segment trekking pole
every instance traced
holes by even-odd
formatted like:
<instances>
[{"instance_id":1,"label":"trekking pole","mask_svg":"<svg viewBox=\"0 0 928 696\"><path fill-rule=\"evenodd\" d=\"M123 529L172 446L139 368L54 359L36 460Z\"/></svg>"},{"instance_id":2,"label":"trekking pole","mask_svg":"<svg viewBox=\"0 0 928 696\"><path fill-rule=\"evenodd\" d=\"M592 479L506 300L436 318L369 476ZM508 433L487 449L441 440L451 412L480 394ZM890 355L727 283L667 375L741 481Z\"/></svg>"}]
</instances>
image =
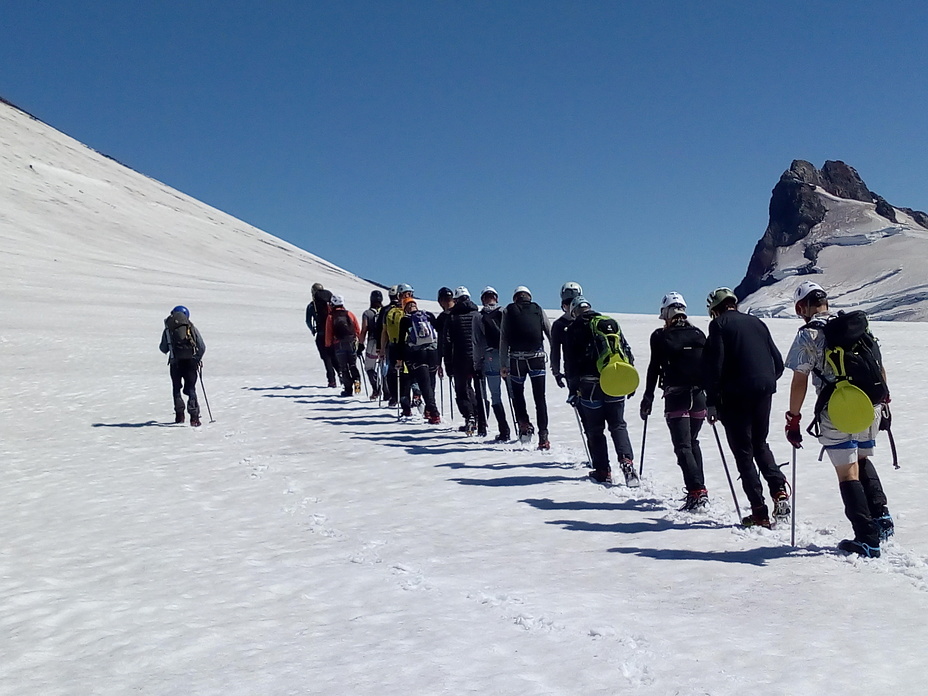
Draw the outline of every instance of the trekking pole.
<instances>
[{"instance_id":1,"label":"trekking pole","mask_svg":"<svg viewBox=\"0 0 928 696\"><path fill-rule=\"evenodd\" d=\"M588 461L592 468L592 461L587 440L586 435L579 412L579 410L575 404L572 405L578 424L581 435Z\"/></svg>"},{"instance_id":2,"label":"trekking pole","mask_svg":"<svg viewBox=\"0 0 928 696\"><path fill-rule=\"evenodd\" d=\"M455 402L454 388L453 390L454 385L452 376L449 373L448 377L449 381L449 404L451 416L451 421L453 422L455 417L454 414L454 400Z\"/></svg>"},{"instance_id":3,"label":"trekking pole","mask_svg":"<svg viewBox=\"0 0 928 696\"><path fill-rule=\"evenodd\" d=\"M379 355L375 363L375 368L380 379L379 380L381 387L378 391L378 407L379 409L382 405L383 390L384 376L382 370L383 363L382 359Z\"/></svg>"},{"instance_id":4,"label":"trekking pole","mask_svg":"<svg viewBox=\"0 0 928 696\"><path fill-rule=\"evenodd\" d=\"M515 414L514 407L510 385L509 378L510 380L510 375L507 375L506 380L506 386L508 399L510 407L510 413L514 427L517 427L517 422Z\"/></svg>"},{"instance_id":5,"label":"trekking pole","mask_svg":"<svg viewBox=\"0 0 928 696\"><path fill-rule=\"evenodd\" d=\"M639 477L643 474L643 469L645 450L648 419L646 416L644 420L642 439L641 449L640 449L639 472Z\"/></svg>"},{"instance_id":6,"label":"trekking pole","mask_svg":"<svg viewBox=\"0 0 928 696\"><path fill-rule=\"evenodd\" d=\"M893 434L891 429L892 417L890 407L888 403L881 404L881 420L879 426L879 430L886 432L889 439L892 456L892 462L895 470L901 468L898 462L897 450Z\"/></svg>"},{"instance_id":7,"label":"trekking pole","mask_svg":"<svg viewBox=\"0 0 928 696\"><path fill-rule=\"evenodd\" d=\"M202 374L202 364L198 364L198 369L200 384L203 391L204 400L206 405L208 414L210 419L210 423L216 422L215 421L212 416L208 400L208 398Z\"/></svg>"},{"instance_id":8,"label":"trekking pole","mask_svg":"<svg viewBox=\"0 0 928 696\"><path fill-rule=\"evenodd\" d=\"M796 469L797 459L797 448L794 447L792 454L792 471L791 475L792 481L792 499L791 524L791 546L796 547L796 529L796 481L797 473Z\"/></svg>"},{"instance_id":9,"label":"trekking pole","mask_svg":"<svg viewBox=\"0 0 928 696\"><path fill-rule=\"evenodd\" d=\"M733 498L734 503L739 521L741 520L741 514L736 495L735 490L723 450L722 444L717 429L715 422L711 423L723 465Z\"/></svg>"}]
</instances>

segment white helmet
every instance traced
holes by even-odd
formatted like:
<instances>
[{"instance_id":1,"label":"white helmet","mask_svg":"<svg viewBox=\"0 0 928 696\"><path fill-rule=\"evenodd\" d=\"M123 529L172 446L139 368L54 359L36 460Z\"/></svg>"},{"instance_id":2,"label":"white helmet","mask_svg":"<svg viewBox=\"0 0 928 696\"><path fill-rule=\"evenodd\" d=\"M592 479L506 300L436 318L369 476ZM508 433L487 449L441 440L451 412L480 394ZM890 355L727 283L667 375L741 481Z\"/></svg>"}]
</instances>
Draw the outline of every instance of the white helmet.
<instances>
[{"instance_id":1,"label":"white helmet","mask_svg":"<svg viewBox=\"0 0 928 696\"><path fill-rule=\"evenodd\" d=\"M577 295L572 300L570 306L570 315L575 318L581 314L584 310L592 308L590 302L581 295Z\"/></svg>"},{"instance_id":2,"label":"white helmet","mask_svg":"<svg viewBox=\"0 0 928 696\"><path fill-rule=\"evenodd\" d=\"M663 296L661 303L661 308L662 310L672 305L681 305L685 310L687 304L682 294L678 292L669 292Z\"/></svg>"},{"instance_id":3,"label":"white helmet","mask_svg":"<svg viewBox=\"0 0 928 696\"><path fill-rule=\"evenodd\" d=\"M561 286L560 295L562 303L573 299L574 298L583 294L582 288L578 283L570 281Z\"/></svg>"},{"instance_id":4,"label":"white helmet","mask_svg":"<svg viewBox=\"0 0 928 696\"><path fill-rule=\"evenodd\" d=\"M330 301L333 307L343 307L345 303L344 296L337 294L333 294Z\"/></svg>"},{"instance_id":5,"label":"white helmet","mask_svg":"<svg viewBox=\"0 0 928 696\"><path fill-rule=\"evenodd\" d=\"M498 292L493 287L488 285L482 291L480 296L482 300L485 295L490 294L495 295L498 299Z\"/></svg>"},{"instance_id":6,"label":"white helmet","mask_svg":"<svg viewBox=\"0 0 928 696\"><path fill-rule=\"evenodd\" d=\"M470 294L469 290L464 286L458 286L455 290L453 296L455 300L463 298L469 298Z\"/></svg>"},{"instance_id":7,"label":"white helmet","mask_svg":"<svg viewBox=\"0 0 928 696\"><path fill-rule=\"evenodd\" d=\"M513 301L518 294L523 293L528 294L530 300L532 298L532 294L528 287L523 285L519 285L521 286L517 286L513 292Z\"/></svg>"},{"instance_id":8,"label":"white helmet","mask_svg":"<svg viewBox=\"0 0 928 696\"><path fill-rule=\"evenodd\" d=\"M821 293L821 297L817 299L825 299L827 295L822 287L818 284L812 281L804 281L796 288L793 294L793 300L795 304L806 299L811 294L817 291Z\"/></svg>"}]
</instances>

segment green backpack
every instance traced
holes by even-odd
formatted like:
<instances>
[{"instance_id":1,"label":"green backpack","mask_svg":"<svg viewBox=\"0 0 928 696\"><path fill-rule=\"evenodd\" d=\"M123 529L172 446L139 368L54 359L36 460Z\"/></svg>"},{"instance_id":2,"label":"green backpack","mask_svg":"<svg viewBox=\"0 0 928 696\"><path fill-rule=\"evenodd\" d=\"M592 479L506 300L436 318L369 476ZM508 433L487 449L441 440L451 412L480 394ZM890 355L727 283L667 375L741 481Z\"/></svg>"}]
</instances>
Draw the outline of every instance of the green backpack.
<instances>
[{"instance_id":1,"label":"green backpack","mask_svg":"<svg viewBox=\"0 0 928 696\"><path fill-rule=\"evenodd\" d=\"M639 375L629 359L623 347L621 330L617 321L607 315L596 315L590 319L589 324L593 339L591 348L592 356L596 361L596 367L600 375L600 387L606 395L615 397L628 395L635 391L639 384Z\"/></svg>"}]
</instances>

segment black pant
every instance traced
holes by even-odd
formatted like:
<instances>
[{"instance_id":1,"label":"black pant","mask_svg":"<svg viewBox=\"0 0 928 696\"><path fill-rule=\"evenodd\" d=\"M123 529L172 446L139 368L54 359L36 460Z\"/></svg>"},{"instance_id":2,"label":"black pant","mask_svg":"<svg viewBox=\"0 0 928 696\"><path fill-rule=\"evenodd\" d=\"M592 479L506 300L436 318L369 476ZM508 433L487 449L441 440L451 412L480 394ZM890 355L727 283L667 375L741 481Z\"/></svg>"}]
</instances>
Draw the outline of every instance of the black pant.
<instances>
[{"instance_id":1,"label":"black pant","mask_svg":"<svg viewBox=\"0 0 928 696\"><path fill-rule=\"evenodd\" d=\"M485 433L487 428L486 421L486 413L481 399L477 395L480 390L477 376L473 370L468 371L459 367L455 370L453 382L456 400L462 417L466 420L475 420L478 432Z\"/></svg>"},{"instance_id":2,"label":"black pant","mask_svg":"<svg viewBox=\"0 0 928 696\"><path fill-rule=\"evenodd\" d=\"M752 507L760 507L765 505L762 484L758 475L758 469L768 485L771 495L786 488L786 478L777 466L773 455L766 441L769 431L769 423L772 399L772 395L762 395L742 397L734 397L726 395L719 410L729 446L732 451L741 479L743 488Z\"/></svg>"},{"instance_id":3,"label":"black pant","mask_svg":"<svg viewBox=\"0 0 928 696\"><path fill-rule=\"evenodd\" d=\"M531 380L533 397L535 405L537 423L539 432L548 433L548 416L545 395L546 374L545 369L545 360L543 356L530 358L510 358L510 373L509 380L515 416L518 424L526 424L530 423L524 391L526 378Z\"/></svg>"},{"instance_id":4,"label":"black pant","mask_svg":"<svg viewBox=\"0 0 928 696\"><path fill-rule=\"evenodd\" d=\"M609 429L617 455L618 462L633 459L633 451L624 417L625 397L613 397L605 395L597 382L583 381L580 385L580 394L579 409L593 466L599 476L604 478L610 471L608 445L605 432L607 424Z\"/></svg>"},{"instance_id":5,"label":"black pant","mask_svg":"<svg viewBox=\"0 0 928 696\"><path fill-rule=\"evenodd\" d=\"M678 389L668 388L664 395L665 404L664 411L678 465L682 471L686 489L690 492L705 489L703 460L698 436L706 415L706 395L701 389Z\"/></svg>"},{"instance_id":6,"label":"black pant","mask_svg":"<svg viewBox=\"0 0 928 696\"><path fill-rule=\"evenodd\" d=\"M333 350L338 371L342 384L346 391L353 388L355 381L360 382L360 374L357 365L356 341L345 341L335 346Z\"/></svg>"},{"instance_id":7,"label":"black pant","mask_svg":"<svg viewBox=\"0 0 928 696\"><path fill-rule=\"evenodd\" d=\"M335 381L336 372L335 367L335 361L333 351L325 345L325 341L324 332L318 332L315 337L315 341L320 357L323 362L327 379L330 384Z\"/></svg>"},{"instance_id":8,"label":"black pant","mask_svg":"<svg viewBox=\"0 0 928 696\"><path fill-rule=\"evenodd\" d=\"M387 345L385 353L387 368L386 374L382 386L382 391L385 399L394 404L399 401L400 393L399 374L396 368L396 364L398 357L398 350L396 345L391 343Z\"/></svg>"},{"instance_id":9,"label":"black pant","mask_svg":"<svg viewBox=\"0 0 928 696\"><path fill-rule=\"evenodd\" d=\"M185 404L181 393L186 394L188 398L186 408L192 419L198 418L200 413L196 391L199 363L197 359L180 359L170 365L170 373L172 381L174 408L176 413L181 414L185 411Z\"/></svg>"},{"instance_id":10,"label":"black pant","mask_svg":"<svg viewBox=\"0 0 928 696\"><path fill-rule=\"evenodd\" d=\"M437 350L433 349L424 350L409 350L405 362L406 371L400 374L401 384L401 406L404 412L409 412L411 408L410 392L414 382L418 387L428 413L440 414L435 398L435 384L438 366Z\"/></svg>"}]
</instances>

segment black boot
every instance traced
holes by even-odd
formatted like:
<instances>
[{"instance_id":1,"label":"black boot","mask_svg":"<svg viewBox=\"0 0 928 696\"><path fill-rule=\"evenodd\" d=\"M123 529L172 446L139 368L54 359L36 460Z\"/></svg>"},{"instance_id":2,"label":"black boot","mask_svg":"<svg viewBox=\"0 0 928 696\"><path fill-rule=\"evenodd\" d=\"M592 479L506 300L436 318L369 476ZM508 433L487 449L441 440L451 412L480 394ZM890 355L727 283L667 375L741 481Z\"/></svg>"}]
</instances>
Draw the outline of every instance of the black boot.
<instances>
[{"instance_id":1,"label":"black boot","mask_svg":"<svg viewBox=\"0 0 928 696\"><path fill-rule=\"evenodd\" d=\"M504 442L509 441L511 434L509 425L507 421L505 409L502 404L492 405L493 411L499 427L499 433L495 440Z\"/></svg>"},{"instance_id":2,"label":"black boot","mask_svg":"<svg viewBox=\"0 0 928 696\"><path fill-rule=\"evenodd\" d=\"M854 541L872 548L879 549L879 530L871 515L864 487L860 481L844 481L839 484L841 496L845 506L845 515L851 523L854 533Z\"/></svg>"},{"instance_id":3,"label":"black boot","mask_svg":"<svg viewBox=\"0 0 928 696\"><path fill-rule=\"evenodd\" d=\"M880 479L874 466L868 458L864 458L859 461L859 480L865 492L871 516L876 519L888 513L887 504L887 498L883 489Z\"/></svg>"}]
</instances>

